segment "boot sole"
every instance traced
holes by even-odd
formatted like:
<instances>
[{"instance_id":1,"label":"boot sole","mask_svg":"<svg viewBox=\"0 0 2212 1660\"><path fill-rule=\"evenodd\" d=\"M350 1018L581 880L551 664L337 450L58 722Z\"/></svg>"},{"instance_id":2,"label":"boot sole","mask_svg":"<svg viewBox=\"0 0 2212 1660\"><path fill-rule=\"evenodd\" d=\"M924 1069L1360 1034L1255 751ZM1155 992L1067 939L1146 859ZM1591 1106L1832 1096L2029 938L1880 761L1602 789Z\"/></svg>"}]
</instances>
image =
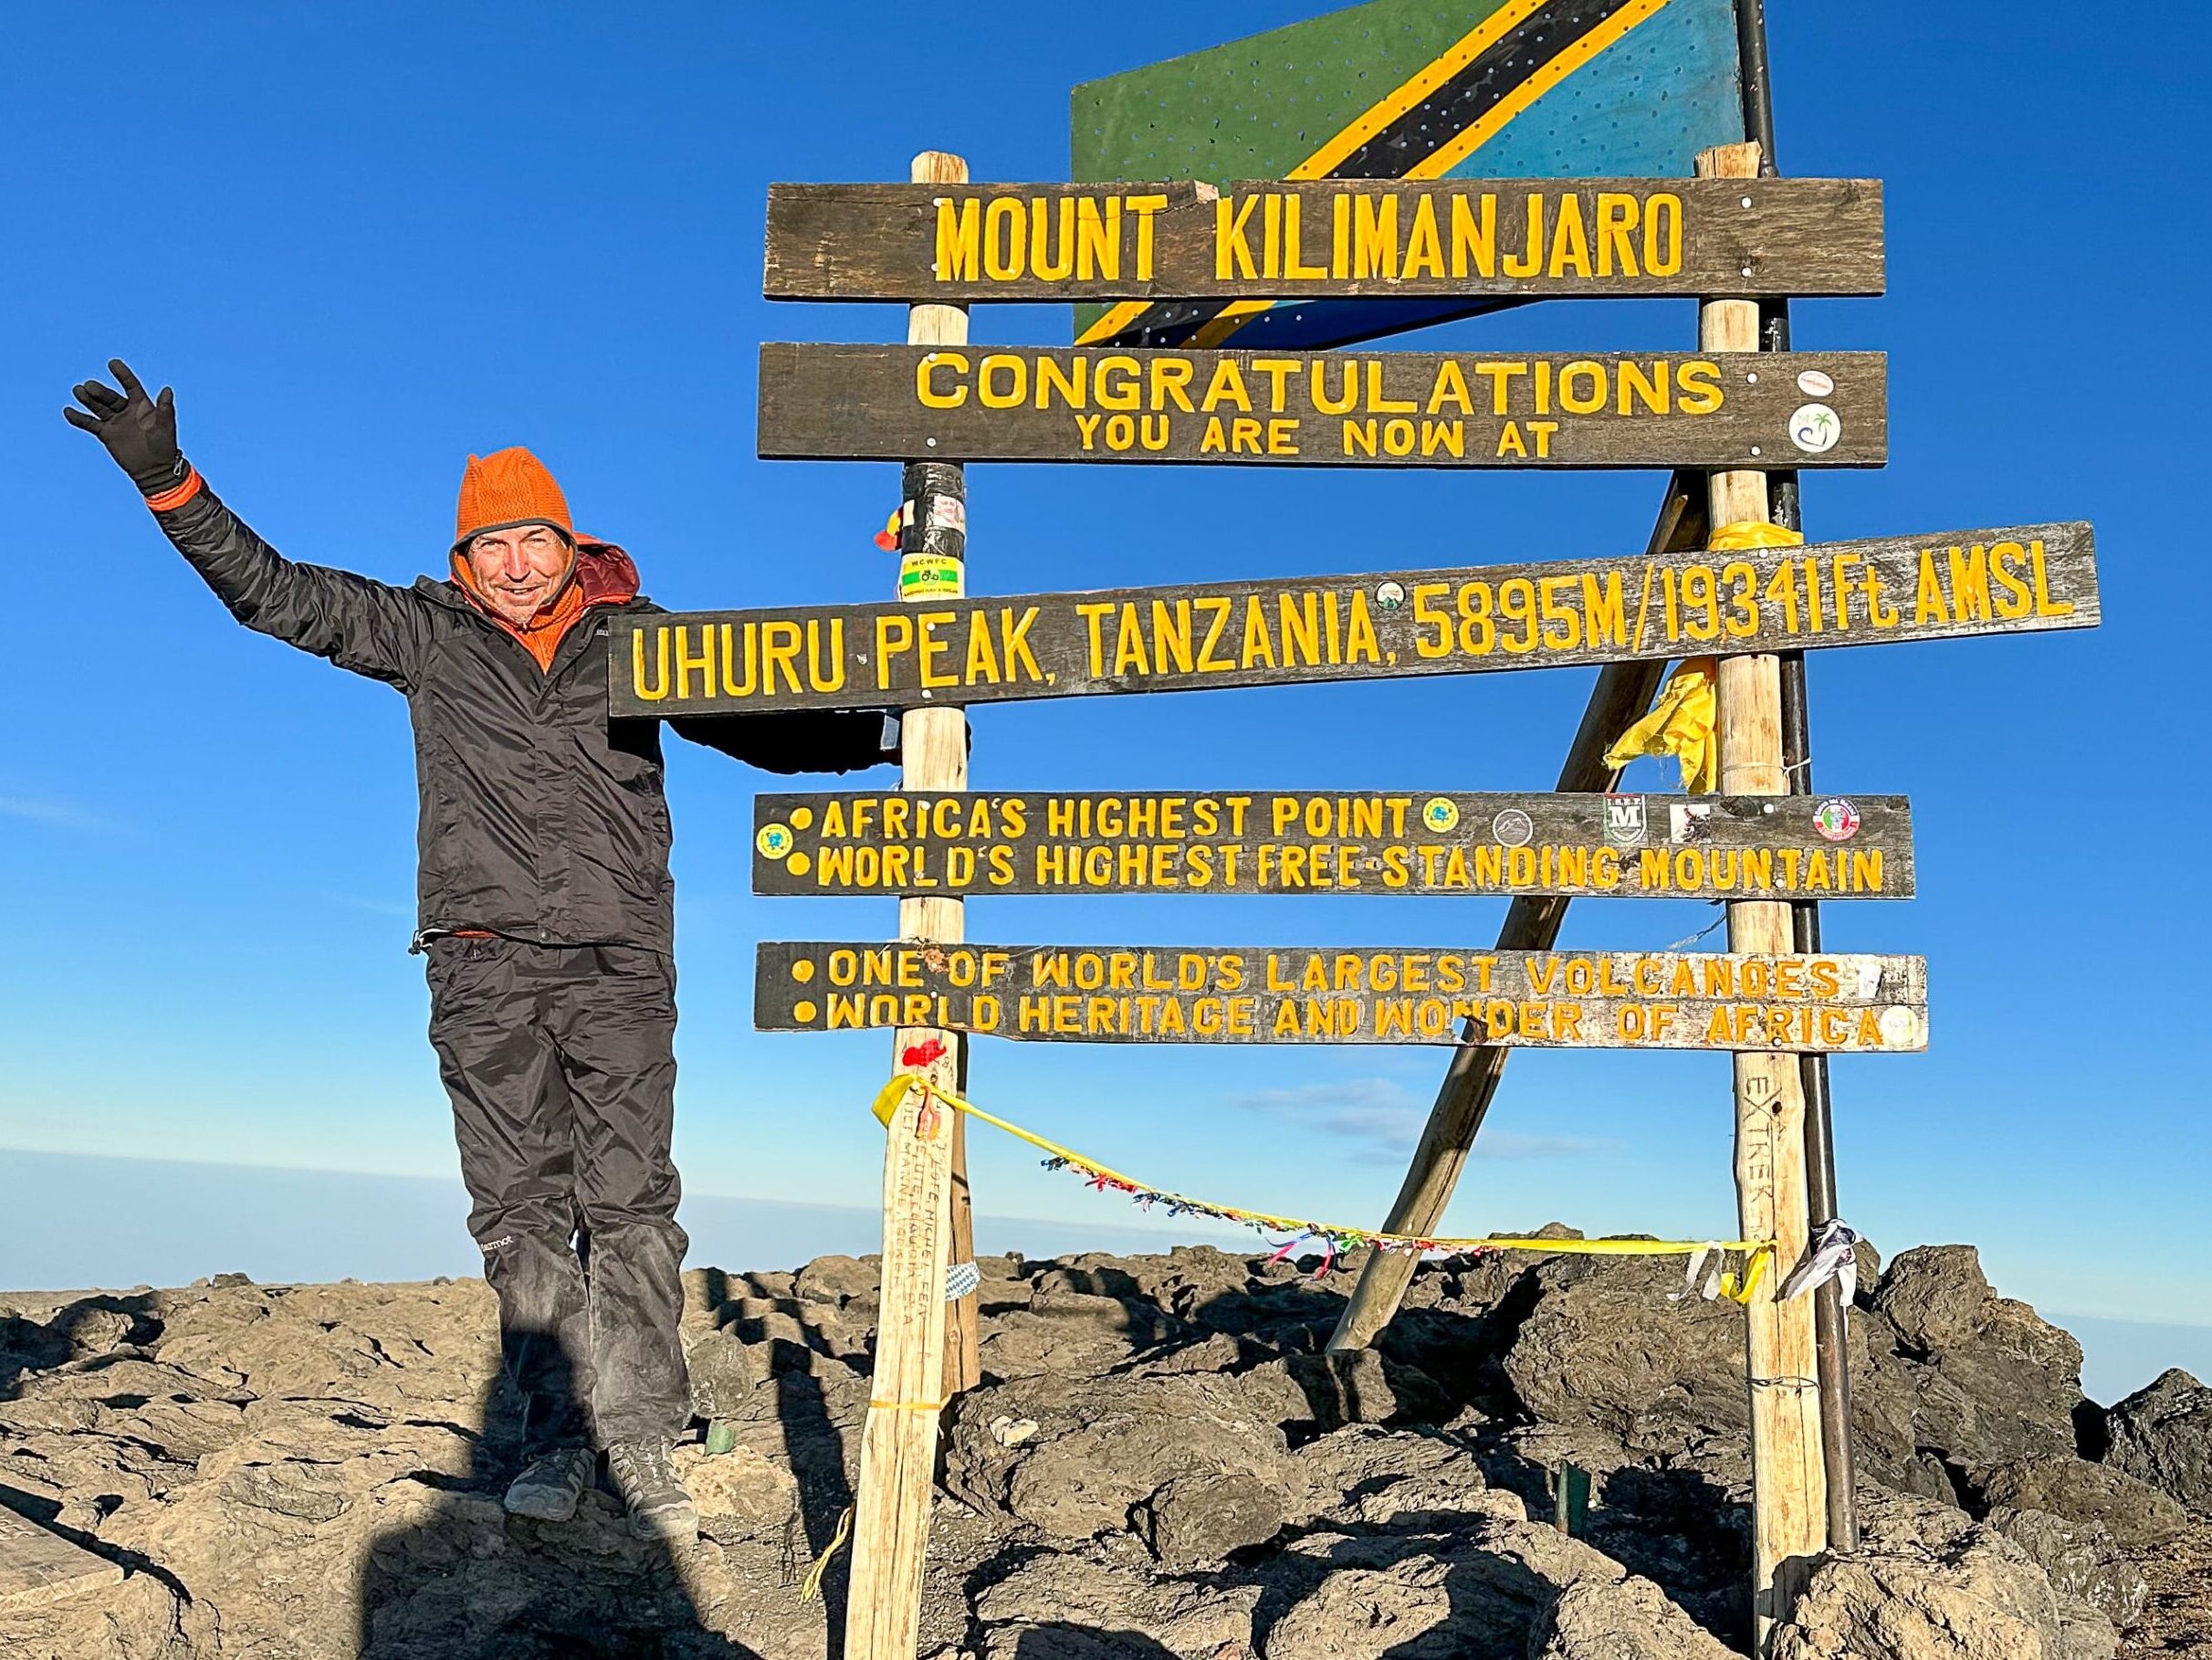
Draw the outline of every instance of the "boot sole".
<instances>
[{"instance_id":1,"label":"boot sole","mask_svg":"<svg viewBox=\"0 0 2212 1660\"><path fill-rule=\"evenodd\" d=\"M564 1506L534 1506L528 1503L505 1502L503 1507L507 1514L523 1518L550 1523L561 1523L572 1520L579 1507L578 1500L571 1499Z\"/></svg>"},{"instance_id":2,"label":"boot sole","mask_svg":"<svg viewBox=\"0 0 2212 1660\"><path fill-rule=\"evenodd\" d=\"M628 1520L631 1533L639 1539L669 1541L696 1539L698 1536L698 1519L696 1507L687 1504L663 1508L650 1512L632 1512Z\"/></svg>"}]
</instances>

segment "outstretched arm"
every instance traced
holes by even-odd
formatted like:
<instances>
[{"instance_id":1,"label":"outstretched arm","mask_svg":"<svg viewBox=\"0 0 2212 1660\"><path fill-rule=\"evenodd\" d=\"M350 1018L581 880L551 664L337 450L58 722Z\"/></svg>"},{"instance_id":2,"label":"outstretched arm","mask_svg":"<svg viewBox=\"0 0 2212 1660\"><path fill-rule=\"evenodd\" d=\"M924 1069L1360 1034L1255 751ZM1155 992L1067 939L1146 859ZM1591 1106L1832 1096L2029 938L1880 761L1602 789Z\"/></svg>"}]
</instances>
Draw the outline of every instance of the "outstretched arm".
<instances>
[{"instance_id":1,"label":"outstretched arm","mask_svg":"<svg viewBox=\"0 0 2212 1660\"><path fill-rule=\"evenodd\" d=\"M677 718L667 722L681 736L774 773L843 772L892 762L899 758L896 720L881 710L803 710L771 714Z\"/></svg>"},{"instance_id":2,"label":"outstretched arm","mask_svg":"<svg viewBox=\"0 0 2212 1660\"><path fill-rule=\"evenodd\" d=\"M121 360L110 360L121 391L91 380L73 389L82 408L64 409L66 419L95 436L138 486L163 531L240 623L358 672L405 688L412 684L432 626L429 604L412 592L341 571L291 562L277 552L212 493L178 449L173 392L165 386L155 399Z\"/></svg>"}]
</instances>

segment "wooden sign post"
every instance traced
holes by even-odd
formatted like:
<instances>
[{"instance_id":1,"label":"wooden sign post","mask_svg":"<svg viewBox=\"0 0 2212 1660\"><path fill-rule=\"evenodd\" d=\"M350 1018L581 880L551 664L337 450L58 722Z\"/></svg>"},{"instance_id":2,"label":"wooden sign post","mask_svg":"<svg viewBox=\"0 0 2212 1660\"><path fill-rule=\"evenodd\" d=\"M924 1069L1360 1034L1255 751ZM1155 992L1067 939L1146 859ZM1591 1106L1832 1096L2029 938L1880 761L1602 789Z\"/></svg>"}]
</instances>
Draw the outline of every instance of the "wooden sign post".
<instances>
[{"instance_id":1,"label":"wooden sign post","mask_svg":"<svg viewBox=\"0 0 2212 1660\"><path fill-rule=\"evenodd\" d=\"M1747 1363L1754 1478L1755 1652L1766 1653L1771 1629L1794 1606L1827 1539L1825 1475L1812 1304L1808 1300L1782 1301L1779 1273L1766 1275L1747 1303ZM1802 1257L1808 1236L1802 1071L1795 1056L1763 1050L1735 1055L1736 1188L1743 1236L1774 1240L1785 1268ZM1723 656L1719 664L1717 733L1724 793L1785 796L1789 785L1783 767L1779 662L1772 654ZM1793 920L1788 904L1762 899L1728 906L1728 937L1735 952L1781 952L1792 950ZM1714 527L1767 520L1767 479L1760 470L1714 472L1710 482L1709 519ZM1755 350L1759 324L1756 301L1719 299L1700 307L1700 345L1714 352ZM1697 159L1701 177L1754 178L1758 172L1758 146L1747 143L1704 152Z\"/></svg>"},{"instance_id":2,"label":"wooden sign post","mask_svg":"<svg viewBox=\"0 0 2212 1660\"><path fill-rule=\"evenodd\" d=\"M881 1303L844 1633L849 1660L913 1660L940 1411L979 1375L972 1299L947 1303L948 1264L970 1257L963 1117L931 1096L964 1091L970 1035L1077 1043L1452 1045L1455 1057L1387 1231L1430 1237L1509 1053L1515 1048L1701 1049L1732 1054L1740 1239L1773 1243L1746 1305L1758 1652L1824 1544L1824 1439L1811 1303L1776 1297L1808 1240L1804 1056L1916 1052L1928 1043L1923 960L1793 949L1793 906L1914 892L1909 812L1902 797L1789 793L1777 652L2095 626L2101 605L2091 527L2076 521L1715 552L1714 530L1769 518L1767 471L1884 462L1887 369L1880 353L1760 352L1760 295L1880 291L1880 187L1869 182L1760 180L1757 145L1697 148L1697 179L1459 180L1439 176L1496 125L1465 100L1542 58L1483 28L1423 46L1431 68L1383 98L1403 175L1375 175L1358 110L1283 181L972 186L959 157L925 152L907 185L776 185L765 284L771 298L910 301L907 343L762 346L759 453L905 463L896 601L622 618L608 665L613 714L668 717L894 706L906 711L902 789L760 796L753 883L761 894L896 896L898 939L761 943L754 1024L766 1032L896 1031L894 1064L931 1086L899 1096L886 1129ZM1672 468L1675 485L1644 554L984 597L967 592L964 461ZM970 792L966 708L976 703L1558 667L1603 668L1555 793L1506 794L1426 789ZM1495 947L980 944L966 940L967 894L1509 896ZM1422 320L1525 299L1698 295L1696 353L1386 352L1316 349L1392 331L1322 316L1334 304ZM1717 657L1718 793L1696 797L1615 792L1607 747L1649 703L1667 660ZM1725 903L1729 950L1684 953L1557 950L1560 917L1574 898L1692 898ZM971 347L964 303L997 299L1111 300L1078 348ZM1366 1342L1395 1307L1415 1257L1374 1255L1330 1345ZM1248 320L1274 315L1275 351L1216 350Z\"/></svg>"},{"instance_id":3,"label":"wooden sign post","mask_svg":"<svg viewBox=\"0 0 2212 1660\"><path fill-rule=\"evenodd\" d=\"M949 1254L971 1255L961 1116L938 1113L915 1091L888 1125L885 1170L882 1277L870 1408L863 1435L844 1638L847 1660L911 1660L917 1644L928 1514L941 1408L950 1392L977 1380L973 1301L964 1298L964 1315L949 1319L946 1291ZM903 783L907 789L960 789L967 783L967 722L959 708L908 709L902 718ZM938 1028L908 1027L895 1037L895 1067L920 1072L938 1089L959 1088L961 1038ZM964 935L964 906L958 898L930 896L901 898L898 928L902 938L957 941ZM967 315L955 305L915 305L909 316L909 340L919 344L957 344L966 340ZM915 506L921 534L907 536L900 577L916 552L928 557L930 504L941 494L962 504L957 551L940 541L936 557L950 559L959 583L965 552L964 491L929 491ZM960 157L928 151L915 157L911 176L919 184L964 184L968 167Z\"/></svg>"}]
</instances>

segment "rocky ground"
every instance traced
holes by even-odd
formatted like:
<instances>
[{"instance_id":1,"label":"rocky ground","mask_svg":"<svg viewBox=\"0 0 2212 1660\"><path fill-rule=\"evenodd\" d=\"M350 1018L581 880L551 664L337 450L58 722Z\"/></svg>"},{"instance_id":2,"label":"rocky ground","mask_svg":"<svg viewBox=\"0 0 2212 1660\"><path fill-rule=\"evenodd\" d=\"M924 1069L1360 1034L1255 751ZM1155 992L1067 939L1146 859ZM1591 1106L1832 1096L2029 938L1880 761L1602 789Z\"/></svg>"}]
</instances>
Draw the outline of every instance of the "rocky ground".
<instances>
[{"instance_id":1,"label":"rocky ground","mask_svg":"<svg viewBox=\"0 0 2212 1660\"><path fill-rule=\"evenodd\" d=\"M949 1410L921 1651L940 1660L1722 1660L1745 1645L1747 1461L1741 1316L1728 1306L1669 1300L1681 1274L1672 1261L1510 1254L1427 1266L1379 1350L1334 1360L1321 1351L1358 1262L1324 1274L1197 1247L1154 1256L984 1262L984 1385ZM682 1552L631 1540L604 1494L566 1528L507 1519L498 1499L512 1464L511 1413L497 1384L491 1302L481 1283L258 1287L228 1278L183 1290L0 1301L0 1503L124 1568L123 1580L37 1606L0 1603L0 1653L14 1660L179 1660L184 1656L750 1656L790 1660L837 1655L844 1559L833 1559L823 1601L802 1601L798 1582L851 1499L873 1325L875 1263L833 1256L792 1273L691 1273L687 1332L700 1413L735 1425L733 1452L683 1452L708 1536ZM2175 1371L2108 1413L2082 1399L2074 1340L1989 1288L1971 1248L1943 1245L1868 1267L1851 1331L1865 1548L1823 1563L1775 1651L1779 1660L2098 1660L2117 1655L2212 1655L2212 1392ZM1569 1460L1595 1475L1588 1529L1572 1539L1549 1525L1551 1474Z\"/></svg>"}]
</instances>

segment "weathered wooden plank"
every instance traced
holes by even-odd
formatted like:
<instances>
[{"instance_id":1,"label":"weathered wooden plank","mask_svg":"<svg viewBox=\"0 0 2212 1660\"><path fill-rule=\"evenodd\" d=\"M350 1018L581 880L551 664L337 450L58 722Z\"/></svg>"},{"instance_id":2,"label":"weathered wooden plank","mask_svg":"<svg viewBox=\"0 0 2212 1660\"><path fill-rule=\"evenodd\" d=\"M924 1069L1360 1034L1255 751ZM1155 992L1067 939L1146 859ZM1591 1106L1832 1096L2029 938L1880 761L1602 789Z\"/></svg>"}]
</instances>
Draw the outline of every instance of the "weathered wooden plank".
<instances>
[{"instance_id":1,"label":"weathered wooden plank","mask_svg":"<svg viewBox=\"0 0 2212 1660\"><path fill-rule=\"evenodd\" d=\"M16 1610L46 1603L84 1591L119 1582L125 1577L121 1565L95 1555L0 1507L0 1608Z\"/></svg>"},{"instance_id":2,"label":"weathered wooden plank","mask_svg":"<svg viewBox=\"0 0 2212 1660\"><path fill-rule=\"evenodd\" d=\"M1747 1294L1745 1334L1753 1484L1753 1650L1766 1654L1772 1630L1787 1618L1827 1539L1823 1432L1811 1301L1780 1298L1780 1278L1769 1274ZM1732 1059L1740 1236L1775 1241L1778 1264L1793 1265L1803 1256L1809 1238L1802 1064L1798 1058L1741 1045ZM1721 788L1729 793L1785 797L1790 787L1783 759L1780 664L1776 657L1745 645L1718 660L1715 730ZM1761 899L1727 906L1730 948L1744 952L1784 952L1794 945L1794 921L1788 905ZM1714 526L1767 520L1772 509L1766 470L1716 471L1709 479L1708 517ZM1701 304L1699 342L1710 351L1745 350L1759 343L1760 310L1754 301L1724 298ZM1719 146L1697 157L1698 173L1747 181L1760 173L1758 144Z\"/></svg>"},{"instance_id":3,"label":"weathered wooden plank","mask_svg":"<svg viewBox=\"0 0 2212 1660\"><path fill-rule=\"evenodd\" d=\"M1493 671L1713 653L1850 646L2093 626L2100 616L2092 533L2085 521L1966 531L1718 554L1704 552L966 599L928 606L896 604L709 612L617 618L609 664L615 715L734 713L791 709L981 702Z\"/></svg>"},{"instance_id":4,"label":"weathered wooden plank","mask_svg":"<svg viewBox=\"0 0 2212 1660\"><path fill-rule=\"evenodd\" d=\"M763 793L755 798L753 891L764 895L1159 893L1245 895L1360 894L1651 898L1910 898L1915 883L1908 805L1903 796L1742 797L1612 794L1308 792L949 793Z\"/></svg>"},{"instance_id":5,"label":"weathered wooden plank","mask_svg":"<svg viewBox=\"0 0 2212 1660\"><path fill-rule=\"evenodd\" d=\"M1882 184L1874 180L1766 179L1745 182L1594 178L1432 181L1334 179L1231 183L989 184L946 187L888 184L772 184L769 190L764 295L775 299L1035 300L1385 298L1492 296L1529 299L1881 294L1883 282Z\"/></svg>"},{"instance_id":6,"label":"weathered wooden plank","mask_svg":"<svg viewBox=\"0 0 2212 1660\"><path fill-rule=\"evenodd\" d=\"M971 1337L963 1341L960 1313L946 1298L949 1247L959 1249L967 1213L964 1128L928 1124L902 1109L887 1127L883 1183L884 1224L876 1338L870 1380L870 1407L862 1428L851 1571L843 1635L845 1660L915 1660L941 1408L949 1394L970 1384ZM957 712L931 710L907 724L902 746L905 779L939 788L966 784L967 722ZM941 1088L959 1087L965 1072L963 1043L933 1043L934 1034L917 1032L895 1039L893 1064ZM931 500L906 551L933 556L959 575L966 552L965 513L944 513ZM964 930L964 905L930 899L900 903L900 931L959 938ZM911 341L957 343L966 339L966 315L955 307L917 306L908 318ZM918 496L965 502L965 480L948 468L910 464L907 481ZM927 150L911 161L912 179L937 185L958 185L969 175L964 157Z\"/></svg>"},{"instance_id":7,"label":"weathered wooden plank","mask_svg":"<svg viewBox=\"0 0 2212 1660\"><path fill-rule=\"evenodd\" d=\"M1924 1049L1927 1036L1924 962L1901 956L1464 951L1386 947L1019 946L906 942L761 942L757 952L755 1024L762 1031L822 1031L924 1024L1018 1039L1114 1043L1457 1043L1460 1020L1479 1021L1484 1043L1509 1046L1887 1052Z\"/></svg>"},{"instance_id":8,"label":"weathered wooden plank","mask_svg":"<svg viewBox=\"0 0 2212 1660\"><path fill-rule=\"evenodd\" d=\"M1431 353L1351 350L1324 352L771 343L760 346L757 448L764 458L1172 462L1317 466L1494 468L1743 467L1761 461L1797 467L1875 467L1886 459L1886 363L1882 353Z\"/></svg>"}]
</instances>

